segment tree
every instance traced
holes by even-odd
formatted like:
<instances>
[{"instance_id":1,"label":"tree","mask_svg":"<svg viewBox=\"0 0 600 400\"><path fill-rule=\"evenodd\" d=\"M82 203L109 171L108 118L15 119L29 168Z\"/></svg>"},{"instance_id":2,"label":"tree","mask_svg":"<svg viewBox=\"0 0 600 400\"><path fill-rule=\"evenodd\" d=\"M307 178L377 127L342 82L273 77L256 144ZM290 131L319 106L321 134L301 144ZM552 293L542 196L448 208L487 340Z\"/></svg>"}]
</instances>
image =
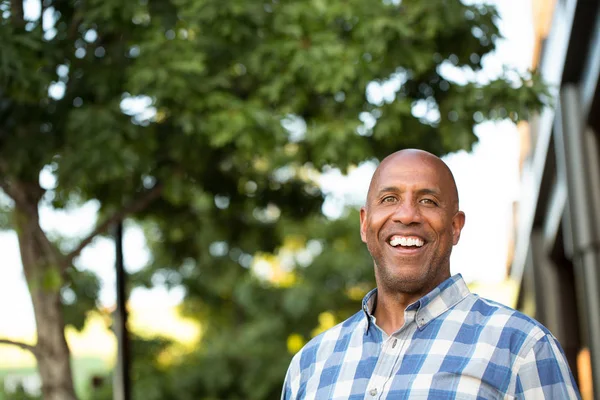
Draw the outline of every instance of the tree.
<instances>
[{"instance_id":1,"label":"tree","mask_svg":"<svg viewBox=\"0 0 600 400\"><path fill-rule=\"evenodd\" d=\"M537 75L510 79L506 75L486 83L457 84L440 73L442 63L477 71L499 37L496 10L489 6L465 6L457 0L382 2L302 0L296 2L191 0L123 2L115 0L42 0L40 16L30 17L24 11L22 0L0 0L0 187L9 199L3 210L4 228L17 231L24 270L33 303L38 333L36 345L0 340L31 350L37 358L45 399L75 399L64 332L65 323L81 324L85 307L93 306L97 280L73 265L82 249L116 222L130 216L145 224L155 257L148 271L165 279L189 283L190 304L201 304L211 317L211 335L230 334L226 327L248 327L246 339L271 331L270 340L286 340L274 335L287 332L283 322L263 321L263 325L245 325L249 318L256 322L268 295L299 317L318 299L316 288L300 284L289 288L255 284L246 267L257 252L272 252L280 246L288 230L323 224L320 208L324 198L310 175L328 166L348 167L404 147L418 147L440 154L471 147L476 140L472 127L483 119L523 119L544 104L545 89ZM76 244L51 237L40 228L38 207L43 203L59 209L93 199L101 205L99 224ZM39 174L46 167L58 179L55 187L40 187ZM396 85L393 97L376 99L378 84ZM222 390L217 381L206 381L206 392ZM60 297L67 287L75 296L75 302ZM426 106L428 113L417 114L414 105ZM303 241L309 240L310 231L302 231ZM333 288L342 286L331 277ZM247 365L231 356L234 364ZM226 307L222 313L210 307Z\"/></svg>"}]
</instances>

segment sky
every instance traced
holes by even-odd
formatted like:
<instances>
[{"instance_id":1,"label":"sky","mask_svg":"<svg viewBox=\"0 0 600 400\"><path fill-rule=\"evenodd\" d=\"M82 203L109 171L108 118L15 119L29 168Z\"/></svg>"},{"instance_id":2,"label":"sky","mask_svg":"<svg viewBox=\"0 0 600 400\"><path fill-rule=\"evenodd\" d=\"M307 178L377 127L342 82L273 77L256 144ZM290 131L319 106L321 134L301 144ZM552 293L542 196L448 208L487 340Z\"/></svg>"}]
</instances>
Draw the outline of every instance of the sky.
<instances>
[{"instance_id":1,"label":"sky","mask_svg":"<svg viewBox=\"0 0 600 400\"><path fill-rule=\"evenodd\" d=\"M519 138L515 125L507 121L498 123L482 123L475 130L479 140L471 153L463 151L443 157L455 175L459 191L460 207L466 214L466 223L459 244L454 248L451 259L452 273L461 273L467 282L497 283L505 280L509 240L511 228L513 203L519 197ZM0 232L0 335L7 337L30 337L35 328L32 308L22 271L16 235L12 232ZM496 4L502 17L500 28L505 38L497 43L497 52L483 59L484 73L475 78L484 80L501 74L503 64L525 71L530 64L533 47L533 27L530 0L497 0L487 2ZM324 192L328 194L323 210L328 216L338 215L344 203L360 205L364 200L370 179L375 167L372 163L365 163L352 171L347 177L334 170L322 176L321 183ZM114 243L106 238L98 238L84 250L75 265L98 272L103 284L100 301L104 306L111 306L115 303ZM42 228L47 232L58 232L69 237L82 236L89 232L96 220L97 203L90 202L80 209L58 212L42 207L40 211ZM126 269L130 272L140 270L149 259L141 229L128 223L125 227L124 252ZM182 299L183 291L176 288L168 291L164 288L134 289L130 301L133 307L140 305L165 304L175 305ZM472 78L456 68L448 67L442 72L456 81ZM54 178L50 172L44 170L39 177L42 187L51 187ZM478 3L472 0L464 2Z\"/></svg>"}]
</instances>

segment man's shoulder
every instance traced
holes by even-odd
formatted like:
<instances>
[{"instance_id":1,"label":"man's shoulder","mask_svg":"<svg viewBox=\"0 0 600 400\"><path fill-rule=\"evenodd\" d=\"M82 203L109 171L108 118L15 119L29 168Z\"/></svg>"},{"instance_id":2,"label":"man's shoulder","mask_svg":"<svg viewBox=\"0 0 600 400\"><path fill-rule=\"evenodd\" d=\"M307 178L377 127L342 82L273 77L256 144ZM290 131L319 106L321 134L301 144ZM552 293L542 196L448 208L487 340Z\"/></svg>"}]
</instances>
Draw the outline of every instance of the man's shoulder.
<instances>
[{"instance_id":1,"label":"man's shoulder","mask_svg":"<svg viewBox=\"0 0 600 400\"><path fill-rule=\"evenodd\" d=\"M294 360L300 363L301 369L317 361L318 353L333 351L338 343L348 340L349 336L358 329L361 329L366 323L366 318L363 311L359 311L347 319L314 337L306 343L298 353L294 356Z\"/></svg>"},{"instance_id":2,"label":"man's shoulder","mask_svg":"<svg viewBox=\"0 0 600 400\"><path fill-rule=\"evenodd\" d=\"M501 303L478 296L480 295L473 294L470 302L466 304L473 320L477 323L492 329L496 328L501 331L505 335L513 334L514 335L525 335L530 338L535 339L539 339L547 335L551 335L551 332L542 324L533 318L521 312Z\"/></svg>"}]
</instances>

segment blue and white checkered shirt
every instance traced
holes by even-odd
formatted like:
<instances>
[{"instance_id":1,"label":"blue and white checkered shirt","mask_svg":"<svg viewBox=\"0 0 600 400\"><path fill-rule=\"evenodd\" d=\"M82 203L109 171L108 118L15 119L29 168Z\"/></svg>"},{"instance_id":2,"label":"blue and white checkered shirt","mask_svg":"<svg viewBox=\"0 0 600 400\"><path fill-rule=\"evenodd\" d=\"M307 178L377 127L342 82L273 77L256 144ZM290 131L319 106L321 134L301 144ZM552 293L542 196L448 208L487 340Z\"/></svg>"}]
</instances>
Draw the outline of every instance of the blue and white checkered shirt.
<instances>
[{"instance_id":1,"label":"blue and white checkered shirt","mask_svg":"<svg viewBox=\"0 0 600 400\"><path fill-rule=\"evenodd\" d=\"M376 289L367 294L363 301L363 310L336 326L311 340L293 359L287 374L281 399L516 399L579 399L580 395L560 345L554 336L538 322L512 309L471 293L459 273L448 279L427 295L405 309L405 325L390 337L377 326L371 312L376 299Z\"/></svg>"}]
</instances>

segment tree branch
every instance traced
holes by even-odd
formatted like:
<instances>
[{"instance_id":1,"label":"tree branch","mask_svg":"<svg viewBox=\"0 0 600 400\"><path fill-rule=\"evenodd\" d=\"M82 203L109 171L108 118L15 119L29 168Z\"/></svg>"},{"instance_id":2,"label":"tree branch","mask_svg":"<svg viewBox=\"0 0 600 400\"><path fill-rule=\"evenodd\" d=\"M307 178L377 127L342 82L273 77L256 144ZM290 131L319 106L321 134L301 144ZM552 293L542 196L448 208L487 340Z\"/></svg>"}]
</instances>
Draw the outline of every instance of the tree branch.
<instances>
[{"instance_id":1,"label":"tree branch","mask_svg":"<svg viewBox=\"0 0 600 400\"><path fill-rule=\"evenodd\" d=\"M2 189L2 190L7 197L11 198L11 200L14 200L10 195L7 190L7 184L2 180L0 180L0 189Z\"/></svg>"},{"instance_id":2,"label":"tree branch","mask_svg":"<svg viewBox=\"0 0 600 400\"><path fill-rule=\"evenodd\" d=\"M15 203L21 209L33 215L38 215L37 207L40 200L46 191L40 187L38 183L16 182L6 179L4 179L0 181L0 187Z\"/></svg>"},{"instance_id":3,"label":"tree branch","mask_svg":"<svg viewBox=\"0 0 600 400\"><path fill-rule=\"evenodd\" d=\"M72 263L74 258L77 257L86 246L91 243L96 236L107 231L110 226L123 220L126 216L140 211L147 207L153 200L161 195L163 188L162 184L156 184L154 187L146 192L140 197L136 199L119 210L109 217L95 228L90 234L81 241L77 248L67 255L64 262L64 269L68 268Z\"/></svg>"},{"instance_id":4,"label":"tree branch","mask_svg":"<svg viewBox=\"0 0 600 400\"><path fill-rule=\"evenodd\" d=\"M77 35L79 26L83 20L79 13L78 9L76 9L73 16L68 28L67 33L68 31L68 38L71 40L75 40Z\"/></svg>"},{"instance_id":5,"label":"tree branch","mask_svg":"<svg viewBox=\"0 0 600 400\"><path fill-rule=\"evenodd\" d=\"M12 345L31 352L35 355L36 351L36 347L25 343L8 339L4 339L0 338L0 344Z\"/></svg>"},{"instance_id":6,"label":"tree branch","mask_svg":"<svg viewBox=\"0 0 600 400\"><path fill-rule=\"evenodd\" d=\"M21 27L24 26L24 17L23 0L12 0L11 3L11 17L15 26Z\"/></svg>"},{"instance_id":7,"label":"tree branch","mask_svg":"<svg viewBox=\"0 0 600 400\"><path fill-rule=\"evenodd\" d=\"M4 191L7 196L11 198L14 202L20 205L25 206L26 202L25 197L12 186L9 182L5 181L0 181L0 188Z\"/></svg>"}]
</instances>

